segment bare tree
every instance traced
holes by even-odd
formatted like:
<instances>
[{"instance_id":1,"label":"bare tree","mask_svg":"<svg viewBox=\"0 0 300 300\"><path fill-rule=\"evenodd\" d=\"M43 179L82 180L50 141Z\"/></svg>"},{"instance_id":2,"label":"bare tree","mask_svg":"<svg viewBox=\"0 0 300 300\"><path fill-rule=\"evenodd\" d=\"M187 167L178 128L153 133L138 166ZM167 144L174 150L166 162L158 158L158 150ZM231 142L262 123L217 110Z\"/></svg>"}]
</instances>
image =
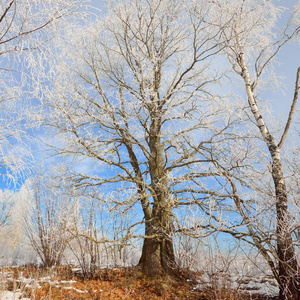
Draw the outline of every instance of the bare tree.
<instances>
[{"instance_id":1,"label":"bare tree","mask_svg":"<svg viewBox=\"0 0 300 300\"><path fill-rule=\"evenodd\" d=\"M8 224L9 222L10 217L12 208L13 208L14 202L13 198L14 194L12 191L8 190L0 190L0 229Z\"/></svg>"},{"instance_id":2,"label":"bare tree","mask_svg":"<svg viewBox=\"0 0 300 300\"><path fill-rule=\"evenodd\" d=\"M62 56L57 66L53 66L52 70L56 70L51 86L47 87L42 100L48 108L44 123L54 129L56 140L52 146L53 153L73 158L68 174L70 181L82 193L97 198L95 190L101 190L106 200L125 209L141 209L140 219L135 222L137 226L144 224L146 232L142 235L131 232L131 237L142 237L144 241L141 258L139 264L147 275L173 274L175 259L172 239L175 230L186 231L181 222L181 215L175 213L177 208L195 205L209 212L213 190L221 187L216 179L220 174L211 161L211 149L220 149L222 140L233 136L230 127L240 119L239 107L225 108L223 99L214 96L210 88L212 84L219 82L223 72L209 69L221 47L216 41L220 36L221 30L205 22L212 12L210 1L203 1L195 6L194 1L187 1L183 4L168 0L138 1L109 2L107 17L103 20L81 28L77 26L76 34L68 36L67 43L61 46ZM110 197L113 193L119 196Z\"/></svg>"},{"instance_id":3,"label":"bare tree","mask_svg":"<svg viewBox=\"0 0 300 300\"><path fill-rule=\"evenodd\" d=\"M58 181L49 175L50 174L37 177L32 183L32 192L33 196L32 203L32 208L23 216L24 222L25 232L29 239L32 246L42 261L45 267L49 267L60 264L70 236L67 229L72 226L74 219L74 209L72 201L67 193L65 193L63 189L57 186Z\"/></svg>"},{"instance_id":4,"label":"bare tree","mask_svg":"<svg viewBox=\"0 0 300 300\"><path fill-rule=\"evenodd\" d=\"M114 209L103 203L98 200L82 198L77 204L79 211L78 216L74 219L72 227L67 228L71 236L68 246L72 253L75 257L81 269L82 276L86 277L95 273L98 267L117 267L130 265L130 260L135 258L130 255L133 249L132 244L131 237L128 233L128 229L131 224L130 216L126 212Z\"/></svg>"},{"instance_id":5,"label":"bare tree","mask_svg":"<svg viewBox=\"0 0 300 300\"><path fill-rule=\"evenodd\" d=\"M261 89L262 82L270 88L275 82L276 78L273 71L273 62L282 47L296 35L300 30L299 24L292 28L288 26L274 35L275 27L281 12L281 8L277 7L270 1L233 1L229 3L214 2L219 21L223 29L222 36L226 44L225 53L233 69L243 84L247 99L249 117L256 127L263 143L253 140L259 147L259 151L264 152L266 147L269 160L269 170L273 184L273 188L268 189L266 185L261 191L271 200L264 209L264 213L275 205L276 217L276 230L264 231L257 220L264 220L250 208L253 203L244 201L242 183L248 182L248 186L254 190L262 187L261 183L254 179L251 184L245 177L241 179L240 174L234 173L227 168L220 168L229 184L236 207L243 220L255 245L268 262L280 286L280 299L299 299L300 282L299 263L296 255L292 237L293 227L291 221L291 214L285 178L283 174L283 161L281 157L281 151L291 126L293 116L298 99L300 68L296 71L296 79L294 95L288 117L278 138L272 131L270 122L268 123L262 102ZM260 162L253 161L253 166L260 181L265 182L266 173L262 170L265 159ZM273 235L276 236L276 250L272 246ZM270 220L271 216L265 213L265 220ZM251 197L259 198L259 192ZM265 80L269 77L269 81Z\"/></svg>"},{"instance_id":6,"label":"bare tree","mask_svg":"<svg viewBox=\"0 0 300 300\"><path fill-rule=\"evenodd\" d=\"M283 133L277 145L257 107L261 104L256 93L264 73L281 48L286 43L298 32L298 27L289 34L287 29L279 41L273 39L272 27L280 11L269 1L233 1L231 6L228 2L216 1L187 2L180 4L165 0L142 1L138 3L129 1L108 2L108 16L102 20L83 27L78 26L75 35L67 31L68 39L61 46L61 56L57 58L58 64L51 67L53 78L47 79L52 83L45 88L42 100L47 108L44 124L53 128L56 139L52 145L53 154L63 155L72 159L68 174L70 182L82 193L96 199L105 200L96 195L101 188L106 200L125 209L140 209L141 217L129 229L144 224L146 232L142 235L128 231L131 237L142 237L144 241L141 258L139 264L147 275L172 274L176 263L172 239L175 232L197 236L197 229L221 230L246 241L249 234L243 231L246 227L255 245L268 262L281 287L281 298L290 295L295 296L297 292L298 276L297 264L290 232L288 206L280 152L288 132L297 98L298 84L297 80L292 108ZM243 81L248 98L246 103L225 98L218 86L222 81L222 62L221 53L225 53L231 66ZM179 211L183 207L197 208L206 222L186 222ZM274 202L277 213L277 249L274 253L274 223L268 210L273 208ZM275 188L270 187L263 168L270 155L270 173ZM238 223L234 217L232 222L221 215L225 211L241 215ZM262 147L257 149L257 142L260 138L270 152L266 156ZM258 134L253 133L253 122L259 127ZM243 199L253 192L247 204ZM261 207L263 213L255 214ZM219 97L212 92L212 85ZM272 201L260 201L269 197ZM118 197L110 197L114 192Z\"/></svg>"},{"instance_id":7,"label":"bare tree","mask_svg":"<svg viewBox=\"0 0 300 300\"><path fill-rule=\"evenodd\" d=\"M80 272L83 278L84 278L95 273L97 267L99 267L101 263L102 256L100 243L96 242L100 240L100 232L99 224L101 221L101 212L98 208L98 203L94 201L89 199L85 199L81 201L76 197L75 209L77 212L74 216L71 227L67 227L71 237L68 243L68 247L71 251L71 252L75 257L81 269Z\"/></svg>"},{"instance_id":8,"label":"bare tree","mask_svg":"<svg viewBox=\"0 0 300 300\"><path fill-rule=\"evenodd\" d=\"M32 157L26 141L33 139L32 135L28 134L28 130L33 127L34 123L32 120L28 123L28 114L31 118L34 111L30 111L29 107L34 108L30 104L29 98L32 98L32 89L28 87L28 78L31 77L30 72L30 65L40 64L33 57L35 51L41 51L45 50L47 44L59 31L59 27L68 15L72 14L78 9L78 5L77 1L62 0L46 1L8 0L1 0L0 5L0 112L0 155L1 175L12 180L17 176L25 172L30 164Z\"/></svg>"}]
</instances>

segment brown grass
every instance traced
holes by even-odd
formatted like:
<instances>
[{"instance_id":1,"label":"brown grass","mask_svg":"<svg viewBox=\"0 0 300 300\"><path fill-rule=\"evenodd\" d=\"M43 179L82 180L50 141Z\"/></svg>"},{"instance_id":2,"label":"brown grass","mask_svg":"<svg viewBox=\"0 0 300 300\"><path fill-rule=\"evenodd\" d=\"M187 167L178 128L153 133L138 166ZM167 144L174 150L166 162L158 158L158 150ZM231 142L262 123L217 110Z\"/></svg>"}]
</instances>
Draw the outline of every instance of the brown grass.
<instances>
[{"instance_id":1,"label":"brown grass","mask_svg":"<svg viewBox=\"0 0 300 300\"><path fill-rule=\"evenodd\" d=\"M149 278L142 274L139 269L135 268L109 269L103 269L88 278L84 279L78 274L73 274L70 268L65 266L46 270L32 266L9 269L3 269L1 274L11 274L6 279L5 285L2 277L2 290L9 290L14 291L19 290L23 293L23 297L39 300L66 299L111 299L116 300L120 299L137 300L158 300L173 299L206 300L238 300L255 299L248 296L237 291L228 289L222 289L222 287L207 288L200 290L195 289L195 279L198 274L192 273L182 273L179 279L163 278ZM21 278L33 279L29 285L22 282ZM193 279L187 281L187 276Z\"/></svg>"}]
</instances>

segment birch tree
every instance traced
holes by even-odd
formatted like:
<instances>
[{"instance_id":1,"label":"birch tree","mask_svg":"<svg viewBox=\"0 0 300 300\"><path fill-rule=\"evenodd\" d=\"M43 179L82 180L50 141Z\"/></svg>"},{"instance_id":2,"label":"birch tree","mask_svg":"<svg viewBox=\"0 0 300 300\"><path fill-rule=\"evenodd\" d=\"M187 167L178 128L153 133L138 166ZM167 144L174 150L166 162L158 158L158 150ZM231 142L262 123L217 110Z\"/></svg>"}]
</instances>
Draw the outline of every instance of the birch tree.
<instances>
[{"instance_id":1,"label":"birch tree","mask_svg":"<svg viewBox=\"0 0 300 300\"><path fill-rule=\"evenodd\" d=\"M76 34L68 33L68 42L61 46L61 58L53 70L52 84L43 92L43 100L46 107L45 125L54 129L56 141L52 144L52 153L70 158L69 179L80 192L96 198L97 190L106 195L106 201L117 206L141 211L140 220L135 221L128 230L130 237L142 237L144 241L139 265L147 275L173 274L176 265L172 240L175 232L187 232L188 228L180 221L182 214L175 211L180 207L194 206L209 212L215 189L221 188L216 178L220 175L212 163L211 149L221 149L222 140L234 136L230 128L236 122L240 121L241 109L234 106L230 109L224 106L224 100L213 95L211 86L219 81L222 76L221 69L209 70L222 47L218 42L222 30L208 24L207 20L211 14L210 1L203 1L197 5L192 1L181 3L170 0L152 0L148 1L123 1L109 2L106 17L85 27L77 27ZM137 234L133 227L145 225L144 234Z\"/></svg>"},{"instance_id":2,"label":"birch tree","mask_svg":"<svg viewBox=\"0 0 300 300\"><path fill-rule=\"evenodd\" d=\"M267 149L269 160L269 170L274 187L264 196L274 199L276 216L276 231L270 234L264 234L244 207L245 204L240 186L229 172L223 169L225 177L229 183L237 210L240 213L254 243L264 257L268 261L274 275L280 285L280 299L299 299L300 280L299 269L299 262L296 255L292 237L293 229L291 221L291 213L289 207L289 196L287 190L285 177L283 173L283 163L281 152L290 129L298 98L300 68L296 70L294 94L293 99L288 99L291 105L287 119L282 127L281 133L278 137L272 130L272 127L265 115L262 96L262 85L272 87L276 78L274 74L274 62L281 48L295 36L300 30L299 24L293 27L287 26L280 31L275 28L282 10L270 1L231 1L230 3L219 1L214 2L220 25L223 29L222 36L226 44L225 53L234 71L240 79L244 89L248 106L249 116L257 129L263 142L258 144L262 153ZM276 235L276 250L270 252L263 245L269 243L271 249L272 234ZM259 176L260 180L264 180L264 177ZM269 77L269 81L265 80Z\"/></svg>"}]
</instances>

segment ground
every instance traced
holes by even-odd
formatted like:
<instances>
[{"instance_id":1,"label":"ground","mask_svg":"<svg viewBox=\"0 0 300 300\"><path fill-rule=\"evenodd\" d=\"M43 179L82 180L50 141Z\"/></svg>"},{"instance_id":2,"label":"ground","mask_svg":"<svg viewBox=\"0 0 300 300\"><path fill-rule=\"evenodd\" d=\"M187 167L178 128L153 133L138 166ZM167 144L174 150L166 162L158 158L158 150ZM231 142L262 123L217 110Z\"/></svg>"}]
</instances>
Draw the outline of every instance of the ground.
<instances>
[{"instance_id":1,"label":"ground","mask_svg":"<svg viewBox=\"0 0 300 300\"><path fill-rule=\"evenodd\" d=\"M118 299L139 300L150 299L156 300L173 299L206 300L235 300L258 299L258 300L277 299L274 297L269 297L254 293L259 290L259 284L250 291L246 288L247 280L238 282L229 286L224 283L224 278L212 278L211 282L207 283L208 278L207 274L197 274L193 272L181 271L176 279L172 278L149 278L143 275L138 268L102 269L98 270L95 274L89 275L84 278L81 273L67 266L45 269L34 266L26 266L17 268L3 268L1 274L1 281L0 300L24 299L34 299L38 300L55 299Z\"/></svg>"}]
</instances>

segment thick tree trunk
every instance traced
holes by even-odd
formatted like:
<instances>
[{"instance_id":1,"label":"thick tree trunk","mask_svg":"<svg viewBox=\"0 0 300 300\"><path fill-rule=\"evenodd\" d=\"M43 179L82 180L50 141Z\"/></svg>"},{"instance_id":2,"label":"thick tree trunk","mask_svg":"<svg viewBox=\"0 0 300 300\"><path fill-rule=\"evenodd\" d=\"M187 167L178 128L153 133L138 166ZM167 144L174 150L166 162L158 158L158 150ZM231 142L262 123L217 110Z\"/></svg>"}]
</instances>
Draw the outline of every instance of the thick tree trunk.
<instances>
[{"instance_id":1,"label":"thick tree trunk","mask_svg":"<svg viewBox=\"0 0 300 300\"><path fill-rule=\"evenodd\" d=\"M155 235L152 224L146 223L145 232L146 236L150 236L150 238L145 238L144 240L141 257L138 265L142 268L143 273L150 277L159 276L174 275L175 261L175 257L172 238L171 234L161 233L154 237L151 236Z\"/></svg>"}]
</instances>

